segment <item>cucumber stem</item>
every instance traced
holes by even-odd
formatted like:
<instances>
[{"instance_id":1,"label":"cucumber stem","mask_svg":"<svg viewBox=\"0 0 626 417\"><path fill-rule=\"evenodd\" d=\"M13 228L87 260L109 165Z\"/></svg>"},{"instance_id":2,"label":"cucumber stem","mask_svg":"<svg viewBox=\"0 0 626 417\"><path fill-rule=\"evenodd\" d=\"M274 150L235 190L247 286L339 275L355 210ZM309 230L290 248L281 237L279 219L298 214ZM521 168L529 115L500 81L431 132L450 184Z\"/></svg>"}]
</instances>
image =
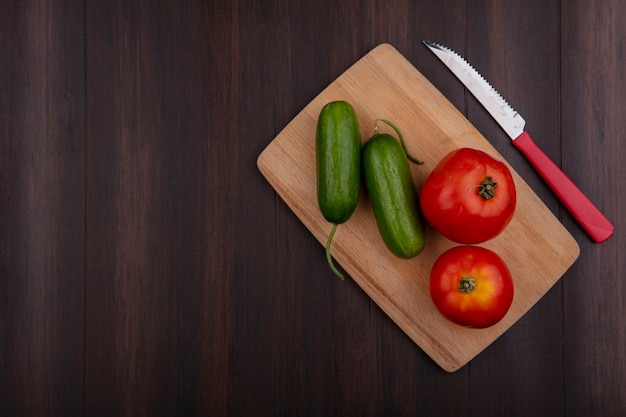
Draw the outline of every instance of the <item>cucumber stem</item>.
<instances>
[{"instance_id":1,"label":"cucumber stem","mask_svg":"<svg viewBox=\"0 0 626 417\"><path fill-rule=\"evenodd\" d=\"M388 125L396 132L398 136L403 149L408 159L414 163L420 165L421 165L425 162L419 160L410 153L407 148L403 135L399 129L394 123L389 120L382 118L376 118L375 121L375 125L374 129L375 133L378 133L378 122L381 121Z\"/></svg>"},{"instance_id":2,"label":"cucumber stem","mask_svg":"<svg viewBox=\"0 0 626 417\"><path fill-rule=\"evenodd\" d=\"M326 248L326 255L327 261L332 271L342 280L344 280L344 277L342 273L336 268L334 264L331 256L330 249L331 243L338 226L338 224L333 224L333 226L329 235L326 245L325 250Z\"/></svg>"}]
</instances>

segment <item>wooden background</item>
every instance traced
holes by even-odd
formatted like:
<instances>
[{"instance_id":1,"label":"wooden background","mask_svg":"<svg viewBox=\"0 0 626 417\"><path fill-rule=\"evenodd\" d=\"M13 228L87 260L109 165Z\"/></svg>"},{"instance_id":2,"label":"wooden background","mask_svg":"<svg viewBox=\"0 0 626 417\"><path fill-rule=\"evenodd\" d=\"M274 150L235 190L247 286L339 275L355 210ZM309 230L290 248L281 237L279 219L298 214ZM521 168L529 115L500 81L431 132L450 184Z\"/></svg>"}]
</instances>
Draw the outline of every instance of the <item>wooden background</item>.
<instances>
[{"instance_id":1,"label":"wooden background","mask_svg":"<svg viewBox=\"0 0 626 417\"><path fill-rule=\"evenodd\" d=\"M626 154L624 120L626 44L626 5L620 0L533 0L510 2L491 0L345 0L169 1L3 0L0 11L0 416L12 416L621 416L626 415L626 269L622 249L626 247ZM322 248L257 171L256 158L275 135L318 93L359 58L381 42L391 43L443 92L497 148L573 234L582 249L579 259L549 293L520 321L468 365L452 375L440 369L350 279L341 282L329 271ZM530 134L616 225L615 236L601 245L593 243L560 204L487 113L421 43L422 38L440 42L465 55L525 117Z\"/></svg>"}]
</instances>

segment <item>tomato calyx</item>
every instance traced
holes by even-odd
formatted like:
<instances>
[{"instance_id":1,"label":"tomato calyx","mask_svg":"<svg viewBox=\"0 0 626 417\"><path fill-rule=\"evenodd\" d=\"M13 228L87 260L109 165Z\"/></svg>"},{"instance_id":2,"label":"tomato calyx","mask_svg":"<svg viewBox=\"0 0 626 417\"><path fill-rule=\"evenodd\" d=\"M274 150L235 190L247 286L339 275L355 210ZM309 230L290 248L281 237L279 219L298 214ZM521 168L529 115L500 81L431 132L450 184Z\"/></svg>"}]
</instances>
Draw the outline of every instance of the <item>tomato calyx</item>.
<instances>
[{"instance_id":1,"label":"tomato calyx","mask_svg":"<svg viewBox=\"0 0 626 417\"><path fill-rule=\"evenodd\" d=\"M497 188L498 184L494 182L492 176L488 176L478 185L478 194L486 200L488 200L495 197L495 189Z\"/></svg>"},{"instance_id":2,"label":"tomato calyx","mask_svg":"<svg viewBox=\"0 0 626 417\"><path fill-rule=\"evenodd\" d=\"M460 279L459 284L459 289L458 287L459 292L467 294L470 294L477 288L476 279L472 277L467 277L465 276Z\"/></svg>"}]
</instances>

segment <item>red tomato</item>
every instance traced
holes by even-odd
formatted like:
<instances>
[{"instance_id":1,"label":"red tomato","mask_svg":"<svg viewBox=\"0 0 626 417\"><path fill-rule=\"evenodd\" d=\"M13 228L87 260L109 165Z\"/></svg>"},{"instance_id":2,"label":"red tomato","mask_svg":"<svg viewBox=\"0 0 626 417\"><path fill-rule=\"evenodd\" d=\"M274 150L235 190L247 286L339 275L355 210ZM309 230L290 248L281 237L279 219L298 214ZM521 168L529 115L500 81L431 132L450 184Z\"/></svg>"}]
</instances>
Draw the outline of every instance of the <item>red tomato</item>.
<instances>
[{"instance_id":1,"label":"red tomato","mask_svg":"<svg viewBox=\"0 0 626 417\"><path fill-rule=\"evenodd\" d=\"M514 292L514 287L510 271L502 259L494 252L485 248L474 246L458 246L448 250L437 259L432 267L429 284L431 297L435 306L446 318L459 325L475 328L484 328L494 325L504 317L512 303Z\"/></svg>"},{"instance_id":2,"label":"red tomato","mask_svg":"<svg viewBox=\"0 0 626 417\"><path fill-rule=\"evenodd\" d=\"M420 204L424 217L433 228L452 241L464 244L475 244L484 242L498 236L512 219L516 205L516 194L514 182L511 173L504 163L479 150L462 148L451 152L441 160L427 178L420 192Z\"/></svg>"}]
</instances>

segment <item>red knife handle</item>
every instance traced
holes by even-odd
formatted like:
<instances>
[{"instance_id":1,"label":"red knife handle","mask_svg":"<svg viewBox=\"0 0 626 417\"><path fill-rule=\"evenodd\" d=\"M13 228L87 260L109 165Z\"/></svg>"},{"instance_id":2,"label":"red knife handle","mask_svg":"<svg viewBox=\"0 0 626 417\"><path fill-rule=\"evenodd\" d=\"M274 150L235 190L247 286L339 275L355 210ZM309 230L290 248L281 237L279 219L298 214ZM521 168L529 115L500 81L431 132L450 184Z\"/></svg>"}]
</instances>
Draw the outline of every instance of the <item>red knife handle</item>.
<instances>
[{"instance_id":1,"label":"red knife handle","mask_svg":"<svg viewBox=\"0 0 626 417\"><path fill-rule=\"evenodd\" d=\"M524 132L513 141L513 145L521 151L568 210L595 242L600 243L608 239L614 233L614 226L571 180L547 156L534 142L527 132Z\"/></svg>"}]
</instances>

